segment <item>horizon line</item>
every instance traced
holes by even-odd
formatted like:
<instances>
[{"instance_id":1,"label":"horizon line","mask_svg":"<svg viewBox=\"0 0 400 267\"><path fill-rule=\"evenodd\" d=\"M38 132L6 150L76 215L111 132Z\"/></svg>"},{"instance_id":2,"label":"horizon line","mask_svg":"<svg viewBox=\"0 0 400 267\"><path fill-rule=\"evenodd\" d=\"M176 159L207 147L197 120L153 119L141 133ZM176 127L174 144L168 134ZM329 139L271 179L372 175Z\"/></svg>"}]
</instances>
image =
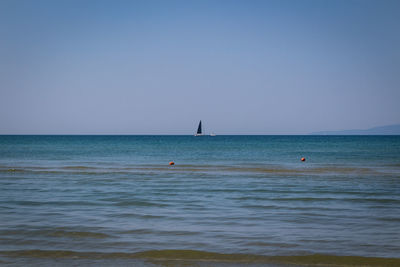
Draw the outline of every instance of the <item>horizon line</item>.
<instances>
[{"instance_id":1,"label":"horizon line","mask_svg":"<svg viewBox=\"0 0 400 267\"><path fill-rule=\"evenodd\" d=\"M225 136L400 136L400 134L318 134L310 133L308 134L217 134L216 136L212 136L208 134L201 136L196 137L203 137L210 136L208 137ZM195 137L195 134L0 134L0 136L191 136Z\"/></svg>"}]
</instances>

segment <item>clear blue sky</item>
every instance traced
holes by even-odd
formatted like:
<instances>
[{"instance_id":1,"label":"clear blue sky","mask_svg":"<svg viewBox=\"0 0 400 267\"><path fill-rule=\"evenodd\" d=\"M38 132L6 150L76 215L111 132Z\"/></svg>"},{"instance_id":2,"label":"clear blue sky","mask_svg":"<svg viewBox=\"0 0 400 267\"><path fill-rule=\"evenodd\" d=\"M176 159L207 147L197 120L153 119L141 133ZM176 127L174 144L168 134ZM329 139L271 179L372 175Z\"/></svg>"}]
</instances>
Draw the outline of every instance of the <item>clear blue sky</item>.
<instances>
[{"instance_id":1,"label":"clear blue sky","mask_svg":"<svg viewBox=\"0 0 400 267\"><path fill-rule=\"evenodd\" d=\"M400 1L297 1L106 1L0 0L0 134L193 134L201 118L207 131L222 134L302 134L315 131L366 128L382 125L400 123Z\"/></svg>"}]
</instances>

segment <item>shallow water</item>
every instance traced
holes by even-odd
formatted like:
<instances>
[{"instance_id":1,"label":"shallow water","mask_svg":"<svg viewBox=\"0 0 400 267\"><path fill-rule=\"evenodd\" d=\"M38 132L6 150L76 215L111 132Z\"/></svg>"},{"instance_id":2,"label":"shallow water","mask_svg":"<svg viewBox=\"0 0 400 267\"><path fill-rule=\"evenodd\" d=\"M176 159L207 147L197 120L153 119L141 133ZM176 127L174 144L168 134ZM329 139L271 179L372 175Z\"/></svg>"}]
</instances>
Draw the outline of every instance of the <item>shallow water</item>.
<instances>
[{"instance_id":1,"label":"shallow water","mask_svg":"<svg viewBox=\"0 0 400 267\"><path fill-rule=\"evenodd\" d=\"M128 255L139 252L172 249L177 251L186 250L245 255L271 256L328 255L400 258L400 136L218 136L214 137L172 136L0 136L0 255L3 262L25 265L23 259L40 254L33 262L52 265L54 259L68 266L67 256L58 259L59 251L66 251L76 258L77 253L95 253L87 255L122 255L117 259L123 262L132 260ZM160 264L139 261L136 257L136 264ZM174 161L177 165L169 166L168 161ZM301 162L300 157L305 157L307 162Z\"/></svg>"}]
</instances>

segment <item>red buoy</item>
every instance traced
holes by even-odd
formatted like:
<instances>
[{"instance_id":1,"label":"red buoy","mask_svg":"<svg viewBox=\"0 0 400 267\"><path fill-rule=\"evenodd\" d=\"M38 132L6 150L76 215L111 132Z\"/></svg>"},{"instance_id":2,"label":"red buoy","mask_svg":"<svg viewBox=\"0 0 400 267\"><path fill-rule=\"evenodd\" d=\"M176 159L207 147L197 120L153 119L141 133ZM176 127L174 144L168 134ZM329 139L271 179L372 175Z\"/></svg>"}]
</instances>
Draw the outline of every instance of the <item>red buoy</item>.
<instances>
[{"instance_id":1,"label":"red buoy","mask_svg":"<svg viewBox=\"0 0 400 267\"><path fill-rule=\"evenodd\" d=\"M172 165L176 164L172 161L168 163L170 164L168 165Z\"/></svg>"},{"instance_id":2,"label":"red buoy","mask_svg":"<svg viewBox=\"0 0 400 267\"><path fill-rule=\"evenodd\" d=\"M301 161L305 162L303 161L307 160L303 157L301 159Z\"/></svg>"}]
</instances>

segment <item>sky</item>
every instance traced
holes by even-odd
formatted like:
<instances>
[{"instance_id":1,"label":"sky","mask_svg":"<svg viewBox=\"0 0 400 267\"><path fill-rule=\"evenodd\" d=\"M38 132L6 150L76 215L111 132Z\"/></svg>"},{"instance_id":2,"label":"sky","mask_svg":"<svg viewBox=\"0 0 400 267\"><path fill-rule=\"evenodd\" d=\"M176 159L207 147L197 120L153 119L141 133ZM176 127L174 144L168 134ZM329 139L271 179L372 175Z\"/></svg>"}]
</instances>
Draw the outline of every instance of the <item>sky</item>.
<instances>
[{"instance_id":1,"label":"sky","mask_svg":"<svg viewBox=\"0 0 400 267\"><path fill-rule=\"evenodd\" d=\"M196 1L158 1L18 0L0 0L0 134L194 134L201 118L206 133L227 134L306 134L314 131L370 128L383 125L400 123L400 1L370 0L284 1L228 0Z\"/></svg>"}]
</instances>

